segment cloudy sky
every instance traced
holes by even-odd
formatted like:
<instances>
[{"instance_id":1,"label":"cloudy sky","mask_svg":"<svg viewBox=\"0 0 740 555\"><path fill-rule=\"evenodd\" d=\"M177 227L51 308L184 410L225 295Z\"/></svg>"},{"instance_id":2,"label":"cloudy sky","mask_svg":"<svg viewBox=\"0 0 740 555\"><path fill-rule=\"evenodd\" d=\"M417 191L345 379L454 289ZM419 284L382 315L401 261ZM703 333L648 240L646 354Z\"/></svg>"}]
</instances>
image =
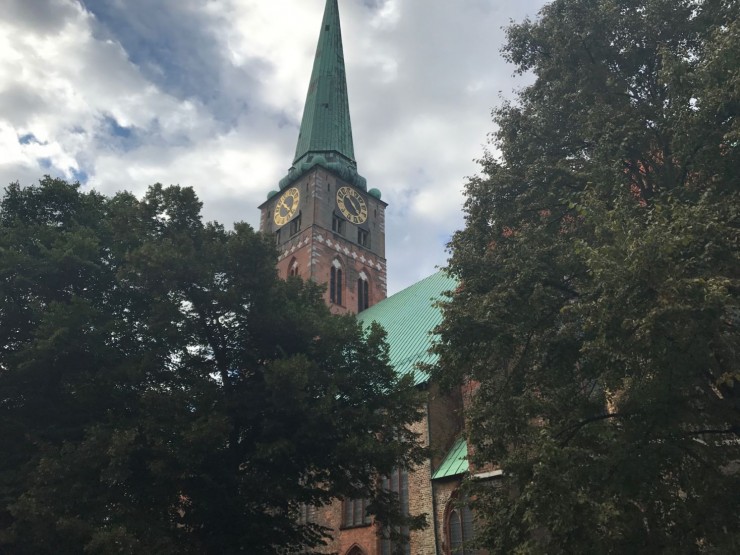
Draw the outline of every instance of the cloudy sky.
<instances>
[{"instance_id":1,"label":"cloudy sky","mask_svg":"<svg viewBox=\"0 0 740 555\"><path fill-rule=\"evenodd\" d=\"M2 0L3 14L0 23L0 186L16 181L29 186L46 173L71 179L109 195L124 188L140 195L152 182L193 186L204 203L204 218L228 224L242 220L258 227L258 206L286 173L292 161L325 0ZM463 225L462 207L464 178L477 172L474 160L482 154L492 128L490 110L525 84L500 57L506 24L535 16L546 0L340 0L357 168L388 202L386 242L390 294L445 265L445 245L452 233Z\"/></svg>"}]
</instances>

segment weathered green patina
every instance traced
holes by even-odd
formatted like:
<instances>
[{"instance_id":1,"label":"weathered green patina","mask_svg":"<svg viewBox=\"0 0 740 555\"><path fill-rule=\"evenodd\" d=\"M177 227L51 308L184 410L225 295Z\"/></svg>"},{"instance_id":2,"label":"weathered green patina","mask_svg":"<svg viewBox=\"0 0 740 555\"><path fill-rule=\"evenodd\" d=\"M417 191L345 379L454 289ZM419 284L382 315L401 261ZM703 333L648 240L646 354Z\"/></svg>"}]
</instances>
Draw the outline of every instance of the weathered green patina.
<instances>
[{"instance_id":1,"label":"weathered green patina","mask_svg":"<svg viewBox=\"0 0 740 555\"><path fill-rule=\"evenodd\" d=\"M436 356L428 352L434 338L432 332L442 319L441 311L434 302L442 298L443 292L457 288L457 282L444 272L440 271L395 294L358 314L357 318L367 327L375 320L386 330L391 364L399 374L413 374L415 383L419 384L428 381L428 376L417 368L419 363L430 364L436 362Z\"/></svg>"},{"instance_id":2,"label":"weathered green patina","mask_svg":"<svg viewBox=\"0 0 740 555\"><path fill-rule=\"evenodd\" d=\"M335 173L345 181L361 189L366 190L366 180L358 174L354 153L340 22L338 6L338 0L327 0L320 33L294 160L287 176L280 181L280 188L284 189L313 167L319 165Z\"/></svg>"},{"instance_id":3,"label":"weathered green patina","mask_svg":"<svg viewBox=\"0 0 740 555\"><path fill-rule=\"evenodd\" d=\"M432 477L433 480L451 477L466 473L469 469L469 465L467 457L467 443L464 437L459 437L441 464Z\"/></svg>"}]
</instances>

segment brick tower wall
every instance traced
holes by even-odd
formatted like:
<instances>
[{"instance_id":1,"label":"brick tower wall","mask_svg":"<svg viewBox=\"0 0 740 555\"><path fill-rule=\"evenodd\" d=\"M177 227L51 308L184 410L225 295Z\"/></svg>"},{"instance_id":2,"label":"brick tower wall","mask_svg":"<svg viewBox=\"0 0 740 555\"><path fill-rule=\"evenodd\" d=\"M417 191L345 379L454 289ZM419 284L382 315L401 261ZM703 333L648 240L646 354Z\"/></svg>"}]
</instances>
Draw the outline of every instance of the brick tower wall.
<instances>
[{"instance_id":1,"label":"brick tower wall","mask_svg":"<svg viewBox=\"0 0 740 555\"><path fill-rule=\"evenodd\" d=\"M358 304L357 280L361 275L366 277L369 285L369 305L371 306L387 297L387 274L385 252L385 203L363 191L359 191L367 206L367 220L358 226L342 217L336 202L336 193L338 189L349 185L324 168L316 166L290 186L298 189L300 196L298 212L301 218L301 230L290 236L290 222L278 228L273 219L274 209L280 198L279 193L261 205L260 231L274 237L280 229L278 244L279 255L277 267L280 277L286 278L294 266L298 269L298 275L305 279L311 279L320 284L328 284L331 267L335 260L341 265L343 276L343 288L342 303L331 304L328 289L325 293L326 302L334 313L357 312ZM335 215L344 219L344 233L338 233L332 230L332 221ZM366 231L371 239L366 247L358 243L358 228Z\"/></svg>"}]
</instances>

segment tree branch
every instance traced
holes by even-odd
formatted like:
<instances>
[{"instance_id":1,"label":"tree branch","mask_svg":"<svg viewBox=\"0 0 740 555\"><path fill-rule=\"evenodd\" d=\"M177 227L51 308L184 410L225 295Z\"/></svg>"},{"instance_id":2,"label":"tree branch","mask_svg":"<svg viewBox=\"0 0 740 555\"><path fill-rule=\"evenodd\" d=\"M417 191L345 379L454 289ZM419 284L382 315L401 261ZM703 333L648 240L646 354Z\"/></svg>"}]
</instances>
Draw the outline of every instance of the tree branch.
<instances>
[{"instance_id":1,"label":"tree branch","mask_svg":"<svg viewBox=\"0 0 740 555\"><path fill-rule=\"evenodd\" d=\"M543 280L542 283L543 285L548 286L557 290L561 292L566 293L572 298L577 298L581 295L576 291L560 283L550 280Z\"/></svg>"},{"instance_id":2,"label":"tree branch","mask_svg":"<svg viewBox=\"0 0 740 555\"><path fill-rule=\"evenodd\" d=\"M698 435L719 434L731 434L740 436L740 426L734 426L724 429L705 429L688 432L687 435L692 436Z\"/></svg>"},{"instance_id":3,"label":"tree branch","mask_svg":"<svg viewBox=\"0 0 740 555\"><path fill-rule=\"evenodd\" d=\"M570 440L574 438L581 429L589 424L600 421L613 418L620 418L628 415L624 413L607 413L588 418L574 424L562 430L554 436L558 438L567 433L567 436L561 440L561 446L565 446Z\"/></svg>"}]
</instances>

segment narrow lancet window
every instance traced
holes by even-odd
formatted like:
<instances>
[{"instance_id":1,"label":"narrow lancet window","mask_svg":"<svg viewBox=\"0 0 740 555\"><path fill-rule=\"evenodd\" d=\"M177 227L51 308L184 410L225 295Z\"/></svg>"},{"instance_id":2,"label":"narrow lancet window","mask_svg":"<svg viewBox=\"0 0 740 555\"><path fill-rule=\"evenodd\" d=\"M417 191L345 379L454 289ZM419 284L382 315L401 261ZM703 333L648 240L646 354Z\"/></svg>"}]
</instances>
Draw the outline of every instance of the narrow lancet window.
<instances>
[{"instance_id":1,"label":"narrow lancet window","mask_svg":"<svg viewBox=\"0 0 740 555\"><path fill-rule=\"evenodd\" d=\"M358 308L358 312L361 312L369 307L369 284L367 276L364 272L360 272L360 275L357 281L357 290Z\"/></svg>"},{"instance_id":2,"label":"narrow lancet window","mask_svg":"<svg viewBox=\"0 0 740 555\"><path fill-rule=\"evenodd\" d=\"M341 265L338 260L334 260L330 272L330 302L342 306L343 304L343 273Z\"/></svg>"}]
</instances>

